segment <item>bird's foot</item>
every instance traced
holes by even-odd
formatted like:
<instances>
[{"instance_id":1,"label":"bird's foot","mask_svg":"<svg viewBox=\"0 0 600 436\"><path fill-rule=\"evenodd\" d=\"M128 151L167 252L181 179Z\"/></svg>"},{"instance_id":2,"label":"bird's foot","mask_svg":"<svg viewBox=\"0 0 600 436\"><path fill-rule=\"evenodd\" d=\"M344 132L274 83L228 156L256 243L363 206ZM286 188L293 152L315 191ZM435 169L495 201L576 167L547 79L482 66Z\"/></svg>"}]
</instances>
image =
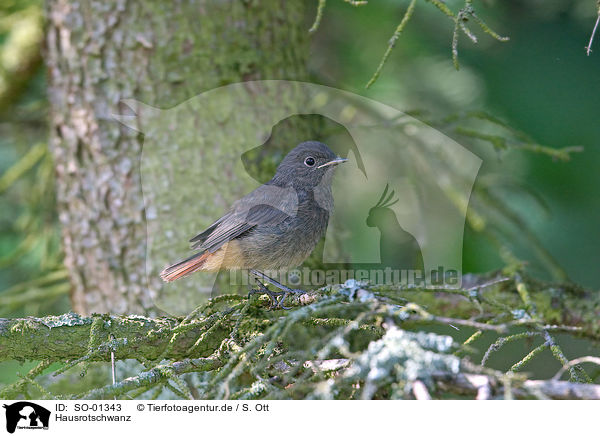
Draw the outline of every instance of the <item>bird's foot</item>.
<instances>
[{"instance_id":1,"label":"bird's foot","mask_svg":"<svg viewBox=\"0 0 600 436\"><path fill-rule=\"evenodd\" d=\"M278 306L275 308L279 307L285 310L289 310L292 308L288 307L285 307L283 304L288 295L292 294L299 295L306 294L306 291L298 289L294 289L288 288L281 291L280 294L284 294L283 295L279 301L278 299Z\"/></svg>"},{"instance_id":2,"label":"bird's foot","mask_svg":"<svg viewBox=\"0 0 600 436\"><path fill-rule=\"evenodd\" d=\"M299 295L305 294L307 292L299 289L291 289L289 288L276 292L269 290L266 286L259 282L259 289L252 289L248 295L249 299L251 295L258 294L264 294L268 295L271 301L270 309L275 310L279 308L286 310L290 310L292 308L284 306L284 302L288 295L292 294Z\"/></svg>"},{"instance_id":3,"label":"bird's foot","mask_svg":"<svg viewBox=\"0 0 600 436\"><path fill-rule=\"evenodd\" d=\"M268 295L271 301L270 309L274 310L278 307L279 303L277 297L283 295L283 292L274 292L269 290L265 287L263 288L250 290L248 294L248 298L255 294L264 294Z\"/></svg>"}]
</instances>

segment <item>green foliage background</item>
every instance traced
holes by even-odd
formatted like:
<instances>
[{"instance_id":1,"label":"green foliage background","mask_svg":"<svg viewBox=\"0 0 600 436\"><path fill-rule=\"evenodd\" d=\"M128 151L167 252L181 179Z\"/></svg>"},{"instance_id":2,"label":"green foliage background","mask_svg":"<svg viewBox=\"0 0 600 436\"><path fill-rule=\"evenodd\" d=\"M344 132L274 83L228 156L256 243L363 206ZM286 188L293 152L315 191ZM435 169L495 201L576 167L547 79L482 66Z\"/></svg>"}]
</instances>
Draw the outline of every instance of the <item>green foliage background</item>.
<instances>
[{"instance_id":1,"label":"green foliage background","mask_svg":"<svg viewBox=\"0 0 600 436\"><path fill-rule=\"evenodd\" d=\"M480 42L473 44L463 33L458 36L460 71L454 69L451 48L454 26L431 2L417 1L412 19L406 24L376 82L367 90L365 86L378 66L391 38L410 1L378 0L356 8L347 2L330 0L323 10L320 24L313 36L309 68L314 82L345 89L387 103L435 125L484 159L475 191L484 192L492 185L497 202L519 218L515 220L486 216L486 231L476 225L476 215L466 229L463 271L486 272L514 264L517 259L528 263L528 269L541 278L560 278L563 274L572 281L594 289L600 287L598 264L600 260L600 197L597 190L600 185L600 149L599 96L600 41L596 41L597 53L586 56L585 49L598 12L594 0L540 2L536 0L485 1L475 3L478 13L497 33L511 37L509 42L499 42L472 26ZM6 1L0 7L0 317L65 313L69 310L68 283L61 265L59 234L54 208L52 163L46 148L48 104L45 93L45 73L39 50L43 29L41 1ZM566 355L598 354L587 341L566 340L563 346ZM0 363L0 383L13 382L16 370L24 373L29 364ZM490 365L502 369L516 354L522 354L527 344L512 345ZM555 150L582 145L584 152L570 154L570 161L558 152L531 153L538 143ZM542 377L554 374L557 370L532 363L531 370ZM472 203L472 212L485 210L488 206L478 197ZM306 19L307 32L315 20L317 1ZM456 12L465 3L461 1L447 1L448 7ZM489 115L502 120L508 128L491 121ZM486 116L471 116L485 111Z\"/></svg>"},{"instance_id":2,"label":"green foliage background","mask_svg":"<svg viewBox=\"0 0 600 436\"><path fill-rule=\"evenodd\" d=\"M478 182L487 174L498 172L525 186L544 202L542 206L528 194L507 192L508 204L524 218L536 235L573 281L592 287L600 286L597 265L600 259L598 223L600 219L600 175L596 169L600 160L600 123L596 120L600 111L598 69L600 65L600 47L588 57L585 51L597 14L595 1L476 1L477 11L495 31L512 39L500 43L472 26L480 41L474 45L463 35L459 36L460 71L454 71L451 54L453 23L442 16L431 4L418 1L413 16L396 45L378 81L367 91L364 87L372 75L408 2L382 1L354 8L343 2L328 2L320 28L315 34L311 67L316 81L366 95L407 111L417 111L425 119L482 110L502 119L510 126L527 133L535 142L554 148L583 145L585 152L573 154L570 162L562 163L540 155L510 150L494 152L452 131L445 131L484 159ZM467 227L463 267L467 271L488 271L502 265L497 251ZM530 261L541 272L524 238L516 237L510 244L522 258ZM464 1L447 1L448 7L458 10Z\"/></svg>"}]
</instances>

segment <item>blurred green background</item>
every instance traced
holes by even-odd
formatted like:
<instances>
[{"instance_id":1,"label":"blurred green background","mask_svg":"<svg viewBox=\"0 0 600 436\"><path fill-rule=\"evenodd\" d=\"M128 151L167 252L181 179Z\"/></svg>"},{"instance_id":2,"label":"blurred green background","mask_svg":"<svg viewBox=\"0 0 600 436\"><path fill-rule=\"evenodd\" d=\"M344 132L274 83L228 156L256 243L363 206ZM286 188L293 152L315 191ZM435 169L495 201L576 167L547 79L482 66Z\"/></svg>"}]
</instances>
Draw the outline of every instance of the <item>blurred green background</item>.
<instances>
[{"instance_id":1,"label":"blurred green background","mask_svg":"<svg viewBox=\"0 0 600 436\"><path fill-rule=\"evenodd\" d=\"M365 85L375 70L408 3L386 0L354 8L342 2L329 2L312 45L311 71L316 82L341 88L376 99L401 110L425 113L424 119L481 110L500 118L512 127L528 134L535 142L554 148L583 145L585 152L573 154L570 162L558 162L544 155L514 150L494 152L489 145L468 140L450 131L445 132L484 159L478 181L491 174L506 176L525 189L507 193L507 204L525 220L541 243L564 269L571 280L596 289L600 284L598 266L600 259L600 196L597 191L600 184L600 124L597 119L600 114L600 41L595 42L597 50L588 57L585 52L597 15L596 2L557 0L546 2L534 0L474 2L479 14L498 34L511 37L509 42L498 42L471 24L480 42L474 44L461 33L458 44L460 71L454 70L451 54L453 23L427 2L418 2L413 16L397 43L377 82L366 91ZM487 271L503 266L497 251L484 238L467 227L464 248L463 268L465 272ZM519 258L530 261L530 268L544 276L528 241L516 231L509 242ZM456 12L464 2L448 0L447 5Z\"/></svg>"},{"instance_id":2,"label":"blurred green background","mask_svg":"<svg viewBox=\"0 0 600 436\"><path fill-rule=\"evenodd\" d=\"M433 125L451 115L459 116L481 110L524 132L535 142L553 148L582 145L585 151L573 154L570 162L559 161L545 154L519 150L512 146L503 151L439 123L440 129L484 159L478 183L499 186L497 192L507 206L518 215L522 225L508 222L501 223L502 244L495 246L485 234L466 227L463 272L486 272L505 266L504 248L528 264L529 269L541 277L552 278L532 241L536 239L572 281L594 288L600 287L598 268L600 257L600 199L598 194L600 157L600 98L600 36L595 43L597 50L587 57L585 51L597 14L596 0L552 0L475 1L478 13L497 33L511 37L509 42L498 42L472 24L480 42L473 44L463 33L459 37L459 72L453 67L451 49L453 23L430 3L418 0L416 10L374 85L365 90L409 1L378 0L357 8L345 2L329 0L319 28L312 38L309 68L312 81L364 95L408 112ZM68 281L61 266L60 235L54 205L52 160L46 150L48 105L45 90L46 73L41 56L43 33L42 2L35 0L2 0L0 12L0 317L62 313L69 310ZM0 370L0 382L13 380L16 364L3 364ZM307 8L306 31L315 18L317 1ZM457 11L463 2L447 1L448 7Z\"/></svg>"}]
</instances>

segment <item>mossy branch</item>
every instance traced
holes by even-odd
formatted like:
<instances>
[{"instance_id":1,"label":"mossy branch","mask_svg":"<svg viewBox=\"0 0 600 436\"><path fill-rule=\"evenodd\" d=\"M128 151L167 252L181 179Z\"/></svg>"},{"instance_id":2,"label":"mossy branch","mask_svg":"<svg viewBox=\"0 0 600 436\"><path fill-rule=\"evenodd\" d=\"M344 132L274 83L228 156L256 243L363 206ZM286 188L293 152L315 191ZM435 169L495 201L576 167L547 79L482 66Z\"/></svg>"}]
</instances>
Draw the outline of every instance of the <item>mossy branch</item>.
<instances>
[{"instance_id":1,"label":"mossy branch","mask_svg":"<svg viewBox=\"0 0 600 436\"><path fill-rule=\"evenodd\" d=\"M79 398L92 399L100 399L109 398L113 396L117 397L134 390L152 387L173 377L193 372L199 372L215 370L223 365L223 361L217 357L209 357L205 358L186 359L169 364L159 365L134 377L131 377L112 385L108 385L102 388L94 389ZM188 399L193 399L187 395Z\"/></svg>"},{"instance_id":2,"label":"mossy branch","mask_svg":"<svg viewBox=\"0 0 600 436\"><path fill-rule=\"evenodd\" d=\"M197 341L198 337L211 329L213 323L208 320L196 320L187 325L181 325L181 320L173 318L148 318L136 315L129 316L96 315L89 317L82 317L72 312L63 315L40 318L0 319L0 361L13 360L36 360L47 359L54 362L76 359L80 362L87 361L110 361L110 350L115 348L115 356L118 360L143 358L149 360L154 360L158 358L181 359L188 356L188 349ZM205 337L203 347L195 347L194 355L211 354L212 350L219 345L222 339L218 331L214 331L213 336ZM176 334L178 341L171 343L171 337ZM115 336L115 341L109 338L110 333Z\"/></svg>"},{"instance_id":3,"label":"mossy branch","mask_svg":"<svg viewBox=\"0 0 600 436\"><path fill-rule=\"evenodd\" d=\"M82 317L72 313L42 318L0 319L0 360L42 360L43 364L0 392L1 397L18 398L32 388L51 399L55 394L38 380L50 362L67 362L52 374L58 376L76 368L83 375L92 361L108 362L113 351L117 360L135 359L143 363L146 369L130 378L69 396L75 398L104 398L137 396L156 388L166 390L188 399L193 394L180 377L184 374L210 374L194 392L197 398L400 398L407 394L424 396L443 391L435 375L440 371L448 375L460 389L460 374L477 370L483 375L495 377L497 388L488 385L476 395L537 396L522 381L527 379L520 371L547 348L571 377L568 387L558 380L533 383L539 396L562 397L551 392L570 392L574 398L594 398L596 388L579 386L592 381L578 364L592 361L569 361L553 334L559 331L600 341L600 295L569 283L555 284L534 280L521 274L512 276L464 276L462 288L423 288L369 284L350 280L343 284L316 290L296 298L291 311L270 311L266 296L248 299L239 295L224 295L216 297L184 318L97 315ZM483 366L491 352L498 352L505 343L539 336L544 342L528 352L503 373L469 363L469 355L473 347L481 346L481 333L485 331L501 336L490 346L483 359ZM451 326L473 332L463 344L458 344L450 337L419 331L424 325ZM328 361L336 365L313 364ZM372 380L369 374L380 374ZM525 329L515 334L514 328Z\"/></svg>"},{"instance_id":4,"label":"mossy branch","mask_svg":"<svg viewBox=\"0 0 600 436\"><path fill-rule=\"evenodd\" d=\"M201 308L208 311L209 315L196 311L184 319L166 317L154 319L140 316L94 315L86 318L73 313L41 318L0 319L0 361L50 359L54 361L64 361L88 355L89 361L110 361L110 347L116 347L116 359L177 359L212 354L238 320L241 304L234 309L228 308L210 314L210 306ZM572 284L552 284L528 278L527 282L535 291L526 291L522 277L515 281L509 277L492 280L492 287L485 283L461 289L430 288L426 289L384 285L364 286L385 298L392 296L414 300L398 309L407 324L433 323L458 325L502 333L515 326L539 325L549 330L564 331L600 341L600 298L593 292ZM484 322L472 319L473 308L469 301L474 299L485 305L493 306L501 302L503 307L517 306L522 299L523 310L531 310L532 305L536 306L541 319L537 321L514 313L509 315L512 319L499 323ZM507 342L542 334L541 330L502 337L490 347L489 352L496 351ZM309 324L332 327L346 325L351 321L345 319L312 317ZM225 295L211 301L212 307L227 300L240 301L245 297ZM321 298L318 290L304 297L305 302ZM268 322L275 312L270 312L263 321ZM110 333L119 340L109 340ZM446 316L433 315L436 311ZM464 299L452 298L457 294ZM248 315L247 323L254 318Z\"/></svg>"}]
</instances>

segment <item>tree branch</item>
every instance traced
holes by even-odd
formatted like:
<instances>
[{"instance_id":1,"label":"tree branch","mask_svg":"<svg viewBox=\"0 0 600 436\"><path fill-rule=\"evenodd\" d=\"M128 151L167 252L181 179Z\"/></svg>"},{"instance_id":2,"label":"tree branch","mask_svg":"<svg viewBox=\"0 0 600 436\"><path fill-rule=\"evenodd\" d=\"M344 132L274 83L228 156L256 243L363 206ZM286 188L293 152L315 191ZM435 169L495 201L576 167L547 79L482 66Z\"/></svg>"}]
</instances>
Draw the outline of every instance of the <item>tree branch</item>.
<instances>
[{"instance_id":1,"label":"tree branch","mask_svg":"<svg viewBox=\"0 0 600 436\"><path fill-rule=\"evenodd\" d=\"M513 396L517 398L529 398L574 399L600 399L600 385L596 384L575 383L566 381L546 380L526 380L511 389ZM497 392L502 396L505 392L505 388L500 386L498 380L493 376L478 374L444 374L433 375L437 386L449 392L472 395L485 400L490 397L482 397L482 390L497 387Z\"/></svg>"},{"instance_id":2,"label":"tree branch","mask_svg":"<svg viewBox=\"0 0 600 436\"><path fill-rule=\"evenodd\" d=\"M97 389L95 389L85 394L84 399L100 399L109 398L113 396L117 397L132 390L155 386L160 382L179 375L192 372L210 371L220 367L224 364L218 357L213 356L206 358L186 359L169 364L157 366L134 377L130 377L120 382Z\"/></svg>"},{"instance_id":3,"label":"tree branch","mask_svg":"<svg viewBox=\"0 0 600 436\"><path fill-rule=\"evenodd\" d=\"M390 379L403 383L424 382L409 390L423 399L445 389L482 399L503 395L507 398L600 398L600 386L578 382L591 381L578 365L593 360L568 360L551 333L560 331L599 340L600 298L594 292L569 284L551 284L515 276L464 277L462 288L416 288L386 285L372 285L354 280L309 292L288 302L295 309L288 311L270 311L267 296L247 298L239 295L223 295L210 300L184 318L98 315L85 317L72 313L41 318L0 319L0 360L42 360L45 364L4 390L5 397L27 396L27 388L32 386L40 390L35 379L52 362L69 361L53 374L61 374L79 364L83 364L83 373L91 361L110 361L111 351L118 360L137 359L148 369L133 377L79 394L83 399L135 395L155 387L172 389L185 398L191 395L179 378L181 374L218 370L203 389L199 397L214 398L279 397L321 395L318 385L324 374L337 372L352 362L335 380L337 390L348 398L357 382L362 387L358 396L381 398L396 394L386 391L388 384L368 378L370 365L381 366ZM490 345L484 359L507 343L532 337L544 337L544 343L512 366L515 371L540 355L539 351L546 347L571 375L570 382L555 380L526 380L524 375L494 371L483 366L471 367L467 356L485 330L503 335ZM464 344L453 343L452 337L409 330L432 324L457 325L476 331ZM306 362L331 362L332 357L336 363L345 362L340 368L318 367L317 373L304 371ZM419 374L414 377L403 369L406 361L419 362ZM276 375L278 362L290 366L280 377ZM384 362L376 351L380 347L389 358ZM250 374L254 383L242 378L241 374ZM525 328L526 332L514 333L513 327ZM434 355L436 364L423 364ZM436 375L435 370L447 373Z\"/></svg>"},{"instance_id":4,"label":"tree branch","mask_svg":"<svg viewBox=\"0 0 600 436\"><path fill-rule=\"evenodd\" d=\"M224 316L234 311L206 316L197 311L198 319L187 319L183 324L181 319L165 317L154 319L137 315L129 316L96 315L85 317L72 313L41 318L0 319L0 360L43 360L61 361L80 358L90 353L90 345L94 345L95 352L85 360L109 362L111 349L115 349L116 359L139 358L150 360L158 358L180 359L209 356L217 349L224 338L231 333L235 317ZM518 307L520 298L513 279L483 279L476 283L465 282L463 289L427 289L364 285L364 289L369 289L384 297L407 297L418 305L410 303L403 309L415 308L415 315L403 318L406 323L435 322L443 324L461 323L474 328L501 332L512 326L533 326L537 323L550 330L564 331L593 339L600 339L600 297L595 293L571 284L548 284L528 279L529 297L542 320L512 319L502 323L491 323L482 316L482 321L473 319L477 312L473 300L484 306L502 305L512 308ZM302 302L297 301L293 304L309 304L323 297L326 288L305 295ZM240 295L229 296L225 295L212 300L213 305L222 300L246 300ZM94 339L89 342L94 321L97 327ZM429 315L437 312L449 315L444 317ZM117 340L111 342L109 336L111 332ZM418 307L428 307L428 314ZM171 341L176 333L177 341ZM558 325L547 325L548 321Z\"/></svg>"},{"instance_id":5,"label":"tree branch","mask_svg":"<svg viewBox=\"0 0 600 436\"><path fill-rule=\"evenodd\" d=\"M50 316L42 318L0 319L0 361L11 360L41 360L62 361L81 358L89 353L89 342L96 344L92 354L86 361L110 361L110 350L115 347L115 357L120 360L128 358L153 360L159 358L180 359L188 357L188 349L194 345L200 336L212 327L215 320L192 320L184 327L177 327L182 320L168 317L153 319L141 316L123 316L95 315L91 317L83 317L73 313L58 316ZM194 348L193 356L208 356L217 348L225 334L222 329L213 329L211 333L203 338L202 344ZM93 324L97 326L94 340L90 341ZM170 341L173 335L178 332L177 341L170 345ZM111 333L118 339L112 342L109 337Z\"/></svg>"}]
</instances>

